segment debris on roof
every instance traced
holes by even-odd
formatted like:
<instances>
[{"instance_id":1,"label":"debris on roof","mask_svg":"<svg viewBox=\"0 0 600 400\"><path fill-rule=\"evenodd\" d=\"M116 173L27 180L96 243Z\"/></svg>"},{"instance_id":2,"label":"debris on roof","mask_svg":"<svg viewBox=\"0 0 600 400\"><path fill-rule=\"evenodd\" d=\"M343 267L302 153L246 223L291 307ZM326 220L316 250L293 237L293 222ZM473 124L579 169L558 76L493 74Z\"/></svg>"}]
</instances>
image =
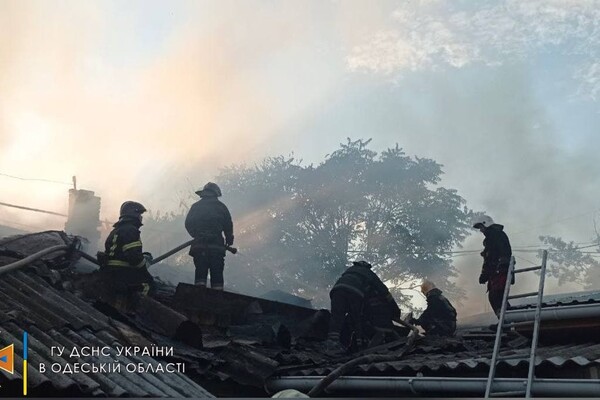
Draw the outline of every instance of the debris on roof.
<instances>
[{"instance_id":1,"label":"debris on roof","mask_svg":"<svg viewBox=\"0 0 600 400\"><path fill-rule=\"evenodd\" d=\"M285 303L307 308L313 308L311 300L298 296L289 293L281 290L275 289L277 290L271 290L257 297L269 300Z\"/></svg>"},{"instance_id":2,"label":"debris on roof","mask_svg":"<svg viewBox=\"0 0 600 400\"><path fill-rule=\"evenodd\" d=\"M393 354L404 347L407 338L352 354L329 355L323 350L329 319L329 311L180 283L176 288L159 282L159 289L153 297L139 297L131 311L120 309L103 300L103 289L98 287L93 274L80 274L68 254L48 255L28 267L3 274L0 279L0 347L14 343L16 364L22 362L23 332L29 332L29 384L32 395L57 396L118 396L154 397L267 396L265 385L294 379L322 377L353 358L367 354ZM437 378L441 380L464 378L483 379L488 375L495 334L489 328L461 329L454 338L419 337L414 348L397 361L375 362L356 366L351 373L356 378ZM578 329L583 335L563 335L560 342L545 342L541 336L536 359L536 376L540 378L585 379L596 378L600 363L600 343L597 336L586 334L586 330ZM94 346L110 349L107 355L83 355L80 362L93 363L117 361L122 364L141 363L154 370L159 370L170 363L185 363L185 371L166 374L162 373L139 374L126 372L57 374L51 372L39 373L39 364L65 366L73 362L69 354L54 354L52 348L80 348ZM61 232L50 231L0 240L0 268L46 247L72 243L72 238ZM529 339L515 331L504 333L500 355L505 358L498 364L498 376L508 379L526 376L529 353ZM0 372L0 383L5 393L19 395L23 375ZM127 346L173 348L173 354L117 354L115 350Z\"/></svg>"}]
</instances>

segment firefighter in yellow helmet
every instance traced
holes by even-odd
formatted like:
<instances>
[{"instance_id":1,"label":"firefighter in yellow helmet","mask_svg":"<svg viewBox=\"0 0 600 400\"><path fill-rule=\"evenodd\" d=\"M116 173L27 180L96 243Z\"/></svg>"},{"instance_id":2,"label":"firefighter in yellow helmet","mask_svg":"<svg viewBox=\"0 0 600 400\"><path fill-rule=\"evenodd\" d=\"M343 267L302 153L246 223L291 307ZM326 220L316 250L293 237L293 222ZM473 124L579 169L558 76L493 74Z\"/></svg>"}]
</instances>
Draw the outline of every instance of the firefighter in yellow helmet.
<instances>
[{"instance_id":1,"label":"firefighter in yellow helmet","mask_svg":"<svg viewBox=\"0 0 600 400\"><path fill-rule=\"evenodd\" d=\"M434 283L428 280L424 280L421 286L422 293L426 296L427 302L427 308L418 319L412 319L411 323L422 326L426 335L453 336L456 329L456 320L457 314L455 309L445 296L442 295L442 291L435 287Z\"/></svg>"},{"instance_id":2,"label":"firefighter in yellow helmet","mask_svg":"<svg viewBox=\"0 0 600 400\"><path fill-rule=\"evenodd\" d=\"M105 244L105 264L103 268L105 274L114 285L114 290L120 294L136 292L147 294L151 287L153 279L148 270L152 257L151 253L144 253L140 236L140 228L142 224L142 214L147 211L142 204L132 201L126 201L121 205L119 221L114 224L114 228L107 237Z\"/></svg>"}]
</instances>

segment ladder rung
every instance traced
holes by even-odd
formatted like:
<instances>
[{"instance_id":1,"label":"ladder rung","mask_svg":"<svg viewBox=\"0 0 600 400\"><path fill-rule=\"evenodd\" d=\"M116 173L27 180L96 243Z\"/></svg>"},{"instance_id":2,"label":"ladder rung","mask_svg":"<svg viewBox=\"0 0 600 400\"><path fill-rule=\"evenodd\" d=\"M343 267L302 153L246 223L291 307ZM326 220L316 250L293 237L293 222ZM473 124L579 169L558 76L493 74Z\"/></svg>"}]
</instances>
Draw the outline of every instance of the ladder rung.
<instances>
[{"instance_id":1,"label":"ladder rung","mask_svg":"<svg viewBox=\"0 0 600 400\"><path fill-rule=\"evenodd\" d=\"M523 396L527 395L525 390L522 391L510 391L498 392L494 392L490 393L490 397L510 397Z\"/></svg>"},{"instance_id":2,"label":"ladder rung","mask_svg":"<svg viewBox=\"0 0 600 400\"><path fill-rule=\"evenodd\" d=\"M529 360L525 358L523 354L510 354L512 355L498 356L497 355L496 361L501 361L518 359L522 359L525 361L529 361Z\"/></svg>"},{"instance_id":3,"label":"ladder rung","mask_svg":"<svg viewBox=\"0 0 600 400\"><path fill-rule=\"evenodd\" d=\"M540 293L538 292L528 292L530 293L525 293L516 295L508 296L509 301L511 299L512 299L528 297L536 296Z\"/></svg>"},{"instance_id":4,"label":"ladder rung","mask_svg":"<svg viewBox=\"0 0 600 400\"><path fill-rule=\"evenodd\" d=\"M533 325L535 321L531 320L529 321L510 322L505 322L503 325L503 327L513 327L524 326Z\"/></svg>"},{"instance_id":5,"label":"ladder rung","mask_svg":"<svg viewBox=\"0 0 600 400\"><path fill-rule=\"evenodd\" d=\"M511 326L505 323L505 324L502 325L501 334L503 336L504 336L509 332L511 331ZM494 333L493 336L495 336L498 334Z\"/></svg>"},{"instance_id":6,"label":"ladder rung","mask_svg":"<svg viewBox=\"0 0 600 400\"><path fill-rule=\"evenodd\" d=\"M514 274L519 273L531 271L539 270L543 267L539 266L534 266L536 267L521 268L523 269L514 270Z\"/></svg>"}]
</instances>

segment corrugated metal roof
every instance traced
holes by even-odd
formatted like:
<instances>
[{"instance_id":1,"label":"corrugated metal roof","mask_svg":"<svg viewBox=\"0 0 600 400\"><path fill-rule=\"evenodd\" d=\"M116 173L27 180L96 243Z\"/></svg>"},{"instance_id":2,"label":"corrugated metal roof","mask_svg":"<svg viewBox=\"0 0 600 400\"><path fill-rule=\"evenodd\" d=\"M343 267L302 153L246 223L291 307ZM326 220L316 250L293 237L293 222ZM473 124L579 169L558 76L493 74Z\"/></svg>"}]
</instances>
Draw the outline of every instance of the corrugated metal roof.
<instances>
[{"instance_id":1,"label":"corrugated metal roof","mask_svg":"<svg viewBox=\"0 0 600 400\"><path fill-rule=\"evenodd\" d=\"M309 310L232 293L218 292L182 284L176 292L170 289L160 293L163 308L178 308L191 320L205 320L214 313L212 324L203 326L204 351L183 344L171 335L139 320L143 315L130 318L128 328L110 318L112 314L103 309L98 310L66 288L76 280L65 277L41 264L26 271L16 271L3 276L0 282L0 345L14 343L18 353L23 329L31 333L30 350L31 365L41 362L70 362L68 358L50 357L49 347L59 345L67 347L91 345L114 347L116 343L128 344L133 340L144 339L139 332L175 346L177 357L188 362L190 374L196 378L224 382L220 387L232 387L232 383L262 388L264 380L274 375L287 376L325 375L355 356L331 357L324 353L319 326L327 328L328 312ZM484 331L457 338L445 339L421 338L416 348L401 360L360 366L353 374L362 375L414 376L419 373L441 376L485 376L489 368L493 341ZM45 394L99 396L153 396L206 397L211 395L183 374L138 375L134 374L103 374L43 375L30 368L30 385ZM553 370L600 365L600 342L593 343L540 346L536 364ZM506 339L502 354L510 358L499 363L499 370L521 370L525 368L529 354L526 338L515 334ZM285 324L294 339L290 349L255 333L243 341L238 332L252 333L272 329L275 337L279 334L275 323ZM600 294L596 291L559 298L549 297L549 304L568 304L586 302L600 302ZM10 251L24 253L36 250L41 245L30 242L25 250L11 241L9 253L0 254L0 265L10 261ZM144 362L155 366L163 361L147 357L124 357L122 362ZM35 241L40 240L46 247L64 239L61 235L50 239L39 233ZM8 376L0 373L0 381L12 379L9 384L21 379L20 375ZM82 361L103 362L103 357L84 357ZM216 327L221 323L229 328L229 337ZM397 349L390 347L384 351L390 355ZM111 353L110 362L117 355ZM0 240L0 252L4 246Z\"/></svg>"},{"instance_id":2,"label":"corrugated metal roof","mask_svg":"<svg viewBox=\"0 0 600 400\"><path fill-rule=\"evenodd\" d=\"M69 396L196 397L214 397L208 392L181 372L167 373L127 373L124 366L128 363L142 363L155 369L160 363L164 369L166 362L147 356L117 356L116 347L130 345L123 339L123 331L118 328L118 323L102 313L72 293L62 288L58 280L54 286L37 273L41 271L42 275L55 273L41 264L36 267L4 274L0 280L0 348L11 344L15 345L15 362L17 369L14 375L0 373L0 379L3 383L3 393L8 393L7 388L19 388L23 379L18 366L22 365L23 343L23 332L28 331L28 384L31 394ZM50 367L54 362L64 366L68 363L104 363L113 364L116 359L121 363L121 372L97 373L76 373L70 374L54 373L48 370L43 374L38 371L41 362ZM62 240L63 236L51 234L37 234L34 240L23 240L20 245L15 241L0 243L0 247L23 255L30 254L49 242ZM83 356L73 360L67 352L61 356L51 354L52 346L63 346L68 349L92 346L110 348L110 356ZM5 265L12 260L5 253L0 265Z\"/></svg>"},{"instance_id":3,"label":"corrugated metal roof","mask_svg":"<svg viewBox=\"0 0 600 400\"><path fill-rule=\"evenodd\" d=\"M408 355L402 361L392 362L376 363L358 366L352 375L401 375L412 376L418 373L434 373L441 376L445 372L459 373L464 372L488 371L491 358L489 354L485 356L478 356L471 352L459 352L450 354L440 354L432 353ZM589 343L584 345L562 346L552 346L539 349L536 360L536 366L548 366L554 368L562 368L571 365L583 366L600 365L600 344ZM320 376L328 374L341 365L339 363L320 366L294 368L290 366L284 367L279 370L280 374L286 376ZM508 356L512 359L499 361L498 368L506 367L528 366L529 348L501 352L500 356Z\"/></svg>"},{"instance_id":4,"label":"corrugated metal roof","mask_svg":"<svg viewBox=\"0 0 600 400\"><path fill-rule=\"evenodd\" d=\"M120 332L109 325L109 319L89 305L68 292L56 290L39 278L29 276L22 272L14 272L0 280L0 297L2 301L0 316L2 327L0 334L0 346L4 346L14 342L16 354L22 353L23 349L22 338L24 329L29 332L29 376L30 388L45 391L51 388L60 394L101 395L113 397L124 395L139 397L150 396L154 397L211 396L208 392L181 373L165 374L147 374L125 373L124 365L130 362L141 362L155 367L162 362L149 357L116 357L115 344L126 345L118 339ZM124 368L121 373L64 375L47 372L44 376L37 371L37 367L41 362L48 366L57 362L63 365L74 362L65 353L64 357L51 356L50 347L55 346L63 346L68 348L90 346L111 347L111 357L80 357L77 362L101 363L105 362L111 364L118 358ZM10 378L22 379L18 373ZM17 364L22 362L16 355Z\"/></svg>"},{"instance_id":5,"label":"corrugated metal roof","mask_svg":"<svg viewBox=\"0 0 600 400\"><path fill-rule=\"evenodd\" d=\"M585 304L600 303L600 291L597 290L590 291L569 293L550 295L544 295L543 302L543 307L548 307L572 305ZM526 299L516 299L511 301L511 309L535 308L535 299L528 298Z\"/></svg>"}]
</instances>

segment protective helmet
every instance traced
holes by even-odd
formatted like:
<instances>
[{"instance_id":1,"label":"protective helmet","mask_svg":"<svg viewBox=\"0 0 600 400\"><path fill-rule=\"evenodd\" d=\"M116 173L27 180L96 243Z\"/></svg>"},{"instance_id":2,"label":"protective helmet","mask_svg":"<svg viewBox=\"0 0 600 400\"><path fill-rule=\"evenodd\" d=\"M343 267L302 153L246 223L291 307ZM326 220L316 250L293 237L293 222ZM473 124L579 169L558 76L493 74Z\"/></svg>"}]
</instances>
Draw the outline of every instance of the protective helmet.
<instances>
[{"instance_id":1,"label":"protective helmet","mask_svg":"<svg viewBox=\"0 0 600 400\"><path fill-rule=\"evenodd\" d=\"M423 280L422 284L421 285L421 292L425 295L430 291L436 287L434 283L428 280Z\"/></svg>"},{"instance_id":2,"label":"protective helmet","mask_svg":"<svg viewBox=\"0 0 600 400\"><path fill-rule=\"evenodd\" d=\"M200 197L204 197L211 196L218 197L222 196L221 190L220 189L218 185L212 182L207 182L201 190L196 191L196 195L197 193Z\"/></svg>"},{"instance_id":3,"label":"protective helmet","mask_svg":"<svg viewBox=\"0 0 600 400\"><path fill-rule=\"evenodd\" d=\"M472 226L477 229L481 228L482 227L488 228L490 226L494 224L494 222L492 218L486 215L481 215L473 219L473 221Z\"/></svg>"},{"instance_id":4,"label":"protective helmet","mask_svg":"<svg viewBox=\"0 0 600 400\"><path fill-rule=\"evenodd\" d=\"M131 217L140 218L141 214L147 211L145 207L141 204L137 202L131 201L126 201L121 205L120 210L120 217Z\"/></svg>"},{"instance_id":5,"label":"protective helmet","mask_svg":"<svg viewBox=\"0 0 600 400\"><path fill-rule=\"evenodd\" d=\"M372 268L372 265L367 262L363 260L364 261L355 261L353 262L353 266L360 266L368 268Z\"/></svg>"}]
</instances>

